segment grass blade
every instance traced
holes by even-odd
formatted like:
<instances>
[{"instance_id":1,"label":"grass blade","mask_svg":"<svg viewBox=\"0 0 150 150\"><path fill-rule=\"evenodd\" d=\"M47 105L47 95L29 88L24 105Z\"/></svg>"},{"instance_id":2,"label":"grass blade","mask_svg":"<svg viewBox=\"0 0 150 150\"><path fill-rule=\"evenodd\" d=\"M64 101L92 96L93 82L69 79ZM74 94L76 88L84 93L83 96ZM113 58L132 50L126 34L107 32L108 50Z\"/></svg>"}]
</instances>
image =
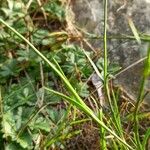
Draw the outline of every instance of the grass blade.
<instances>
[{"instance_id":1,"label":"grass blade","mask_svg":"<svg viewBox=\"0 0 150 150\"><path fill-rule=\"evenodd\" d=\"M126 18L128 19L128 22L131 29L136 40L137 40L138 44L141 44L141 40L137 30L134 24L132 19L131 18L131 17Z\"/></svg>"},{"instance_id":2,"label":"grass blade","mask_svg":"<svg viewBox=\"0 0 150 150\"><path fill-rule=\"evenodd\" d=\"M134 114L134 119L135 127L134 125L135 131L134 130L135 134L135 139L137 143L139 150L143 150L143 148L140 140L139 129L139 123L138 114L140 106L144 99L144 89L146 81L149 76L150 72L150 44L149 44L147 52L147 59L145 61L144 70L143 77L141 82L140 89L136 104Z\"/></svg>"},{"instance_id":3,"label":"grass blade","mask_svg":"<svg viewBox=\"0 0 150 150\"><path fill-rule=\"evenodd\" d=\"M146 149L146 145L150 137L150 128L148 128L143 139L142 146L142 147Z\"/></svg>"}]
</instances>

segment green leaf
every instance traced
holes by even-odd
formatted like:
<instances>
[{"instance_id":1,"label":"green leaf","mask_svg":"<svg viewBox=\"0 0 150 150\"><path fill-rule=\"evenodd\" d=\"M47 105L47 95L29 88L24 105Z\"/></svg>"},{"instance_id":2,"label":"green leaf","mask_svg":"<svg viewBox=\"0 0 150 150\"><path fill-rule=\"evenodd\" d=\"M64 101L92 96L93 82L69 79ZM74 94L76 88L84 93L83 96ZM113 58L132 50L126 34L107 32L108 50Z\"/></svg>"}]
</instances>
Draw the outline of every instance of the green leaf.
<instances>
[{"instance_id":1,"label":"green leaf","mask_svg":"<svg viewBox=\"0 0 150 150\"><path fill-rule=\"evenodd\" d=\"M17 61L14 59L10 59L6 61L0 68L0 75L4 76L2 77L11 76L15 76L17 73L18 72L20 71L17 65Z\"/></svg>"},{"instance_id":2,"label":"green leaf","mask_svg":"<svg viewBox=\"0 0 150 150\"><path fill-rule=\"evenodd\" d=\"M14 2L13 0L7 0L8 4L8 8L11 10L13 10Z\"/></svg>"},{"instance_id":3,"label":"green leaf","mask_svg":"<svg viewBox=\"0 0 150 150\"><path fill-rule=\"evenodd\" d=\"M4 29L1 29L0 32L0 39L2 39L10 37L10 36L6 31L5 33Z\"/></svg>"},{"instance_id":4,"label":"green leaf","mask_svg":"<svg viewBox=\"0 0 150 150\"><path fill-rule=\"evenodd\" d=\"M27 97L29 96L29 89L27 88L26 87L23 91L24 96Z\"/></svg>"},{"instance_id":5,"label":"green leaf","mask_svg":"<svg viewBox=\"0 0 150 150\"><path fill-rule=\"evenodd\" d=\"M89 88L87 84L82 82L80 82L78 86L79 87L78 91L80 96L85 98L89 96L89 92L88 88Z\"/></svg>"},{"instance_id":6,"label":"green leaf","mask_svg":"<svg viewBox=\"0 0 150 150\"><path fill-rule=\"evenodd\" d=\"M16 135L15 130L15 120L12 118L14 117L12 113L10 111L5 114L3 114L2 125L2 129L3 135L5 138L8 137L12 137L12 139L14 139Z\"/></svg>"},{"instance_id":7,"label":"green leaf","mask_svg":"<svg viewBox=\"0 0 150 150\"><path fill-rule=\"evenodd\" d=\"M54 1L56 0L52 1L44 6L45 11L46 11L50 13L55 17L59 19L61 21L63 21L65 18L65 9L60 5L58 4L60 3L56 3L59 1Z\"/></svg>"},{"instance_id":8,"label":"green leaf","mask_svg":"<svg viewBox=\"0 0 150 150\"><path fill-rule=\"evenodd\" d=\"M32 124L31 122L30 127L33 129L37 129L40 130L38 129L48 132L50 132L50 124L51 124L53 123L49 122L45 119L41 117L38 117L35 121L34 123L32 120Z\"/></svg>"},{"instance_id":9,"label":"green leaf","mask_svg":"<svg viewBox=\"0 0 150 150\"><path fill-rule=\"evenodd\" d=\"M16 129L18 130L21 126L22 122L22 118L23 108L22 107L18 107L18 109L16 117L14 117L16 120Z\"/></svg>"},{"instance_id":10,"label":"green leaf","mask_svg":"<svg viewBox=\"0 0 150 150\"><path fill-rule=\"evenodd\" d=\"M21 147L30 149L30 148L32 144L32 139L30 135L29 135L27 131L24 131L21 136L17 139L17 143L19 143Z\"/></svg>"},{"instance_id":11,"label":"green leaf","mask_svg":"<svg viewBox=\"0 0 150 150\"><path fill-rule=\"evenodd\" d=\"M6 143L5 150L23 150L23 148L22 148L17 144L15 142L11 142L7 144Z\"/></svg>"}]
</instances>

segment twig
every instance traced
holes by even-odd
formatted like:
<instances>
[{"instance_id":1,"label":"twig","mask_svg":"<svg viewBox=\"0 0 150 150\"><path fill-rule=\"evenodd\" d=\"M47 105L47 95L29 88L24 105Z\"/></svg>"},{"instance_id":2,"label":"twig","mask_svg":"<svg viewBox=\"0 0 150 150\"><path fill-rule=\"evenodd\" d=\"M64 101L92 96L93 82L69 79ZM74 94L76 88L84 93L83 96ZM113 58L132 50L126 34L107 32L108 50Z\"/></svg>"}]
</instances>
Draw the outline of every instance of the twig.
<instances>
[{"instance_id":1,"label":"twig","mask_svg":"<svg viewBox=\"0 0 150 150\"><path fill-rule=\"evenodd\" d=\"M126 71L133 67L137 65L145 60L146 60L147 56L143 58L141 58L141 59L137 61L125 68L115 75L114 76L115 78Z\"/></svg>"}]
</instances>

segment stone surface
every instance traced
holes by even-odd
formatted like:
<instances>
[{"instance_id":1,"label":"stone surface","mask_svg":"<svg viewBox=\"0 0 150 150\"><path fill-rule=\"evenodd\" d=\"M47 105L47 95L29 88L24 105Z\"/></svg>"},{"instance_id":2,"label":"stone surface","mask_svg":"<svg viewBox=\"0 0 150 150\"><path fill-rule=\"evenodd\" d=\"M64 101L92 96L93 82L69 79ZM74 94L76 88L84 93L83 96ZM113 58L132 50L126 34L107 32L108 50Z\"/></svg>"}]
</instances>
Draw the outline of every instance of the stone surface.
<instances>
[{"instance_id":1,"label":"stone surface","mask_svg":"<svg viewBox=\"0 0 150 150\"><path fill-rule=\"evenodd\" d=\"M111 36L123 34L129 35L133 35L133 34L128 24L128 18L130 17L134 23L137 29L141 33L149 33L150 29L150 0L108 0L108 22L107 27L108 35ZM103 7L103 0L75 0L72 4L75 15L75 21L78 26L87 32L101 36L103 35L103 22L104 18ZM147 43L144 42L140 45L137 44L137 41L133 40L122 39L109 39L108 42L109 58L112 62L117 63L123 68L127 67L135 62L139 60L146 55ZM115 83L122 86L127 92L136 98L138 92L142 69L143 69L143 62L133 67L121 74L116 78ZM102 42L99 40L94 40L92 43L94 47L102 47ZM148 86L145 88L149 88ZM149 99L149 97L146 98Z\"/></svg>"}]
</instances>

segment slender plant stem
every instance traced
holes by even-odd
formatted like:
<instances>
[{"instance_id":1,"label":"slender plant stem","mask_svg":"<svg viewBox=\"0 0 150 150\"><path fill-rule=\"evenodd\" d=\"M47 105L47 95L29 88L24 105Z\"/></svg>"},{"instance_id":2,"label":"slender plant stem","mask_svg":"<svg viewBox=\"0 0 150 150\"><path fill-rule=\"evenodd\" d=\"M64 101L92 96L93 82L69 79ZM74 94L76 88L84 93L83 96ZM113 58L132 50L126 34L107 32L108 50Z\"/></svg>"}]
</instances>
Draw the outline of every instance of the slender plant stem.
<instances>
[{"instance_id":1,"label":"slender plant stem","mask_svg":"<svg viewBox=\"0 0 150 150\"><path fill-rule=\"evenodd\" d=\"M146 80L149 76L150 72L150 43L148 47L147 56L145 62L144 68L144 72L140 87L139 93L136 104L134 114L134 119L135 127L134 125L135 131L135 137L137 142L138 148L139 150L143 150L144 148L142 146L140 139L139 133L138 129L139 131L139 125L138 127L139 122L138 117L138 110L139 112L140 105L142 102L144 98L144 89L146 81Z\"/></svg>"},{"instance_id":2,"label":"slender plant stem","mask_svg":"<svg viewBox=\"0 0 150 150\"><path fill-rule=\"evenodd\" d=\"M108 64L107 59L107 28L106 30L107 22L107 0L104 0L104 40L103 38L104 44L104 87L106 91L107 81L107 62ZM100 127L100 144L102 148L103 149L105 150L106 148L105 132L105 129L102 127ZM99 114L101 116L99 117L102 122L103 120L103 111L101 107Z\"/></svg>"},{"instance_id":3,"label":"slender plant stem","mask_svg":"<svg viewBox=\"0 0 150 150\"><path fill-rule=\"evenodd\" d=\"M144 95L144 88L146 79L144 76L141 82L140 91L136 104L134 114L134 127L135 137L137 144L138 150L143 150L142 145L140 140L139 131L139 126L138 113L140 106L141 103L143 99Z\"/></svg>"},{"instance_id":4,"label":"slender plant stem","mask_svg":"<svg viewBox=\"0 0 150 150\"><path fill-rule=\"evenodd\" d=\"M104 44L104 86L106 94L109 104L111 108L112 113L113 115L113 108L111 100L110 92L108 82L109 81L108 78L108 58L107 43L107 13L108 9L107 11L108 0L105 0L104 3L104 40L103 38ZM122 139L125 141L124 136L121 134Z\"/></svg>"},{"instance_id":5,"label":"slender plant stem","mask_svg":"<svg viewBox=\"0 0 150 150\"><path fill-rule=\"evenodd\" d=\"M108 61L107 56L108 58L107 53L107 7L108 1L106 0L104 2L104 40L103 38L104 44L104 85L106 90L107 81L108 83L107 77L107 73Z\"/></svg>"},{"instance_id":6,"label":"slender plant stem","mask_svg":"<svg viewBox=\"0 0 150 150\"><path fill-rule=\"evenodd\" d=\"M100 127L100 145L103 150L106 150L107 148L106 143L105 134L106 130L101 126ZM103 110L104 109L100 108L99 113L99 118L102 122L103 120Z\"/></svg>"},{"instance_id":7,"label":"slender plant stem","mask_svg":"<svg viewBox=\"0 0 150 150\"><path fill-rule=\"evenodd\" d=\"M118 39L121 40L119 39L123 40L127 39L128 40L135 40L137 39L133 36L131 35L122 34L118 35L111 35L107 36L107 39L111 40L112 39ZM103 40L104 38L105 37L94 34L88 32L81 28L77 26L76 27L77 29L82 32L85 36L85 38L90 39L98 39ZM141 41L148 42L150 41L150 35L148 34L139 34L139 36L141 40Z\"/></svg>"},{"instance_id":8,"label":"slender plant stem","mask_svg":"<svg viewBox=\"0 0 150 150\"><path fill-rule=\"evenodd\" d=\"M106 94L107 97L110 105L111 107L111 100L109 88L108 83L108 58L107 43L107 10L108 0L104 0L104 39L103 40L104 44L103 42L104 48L104 87Z\"/></svg>"}]
</instances>

